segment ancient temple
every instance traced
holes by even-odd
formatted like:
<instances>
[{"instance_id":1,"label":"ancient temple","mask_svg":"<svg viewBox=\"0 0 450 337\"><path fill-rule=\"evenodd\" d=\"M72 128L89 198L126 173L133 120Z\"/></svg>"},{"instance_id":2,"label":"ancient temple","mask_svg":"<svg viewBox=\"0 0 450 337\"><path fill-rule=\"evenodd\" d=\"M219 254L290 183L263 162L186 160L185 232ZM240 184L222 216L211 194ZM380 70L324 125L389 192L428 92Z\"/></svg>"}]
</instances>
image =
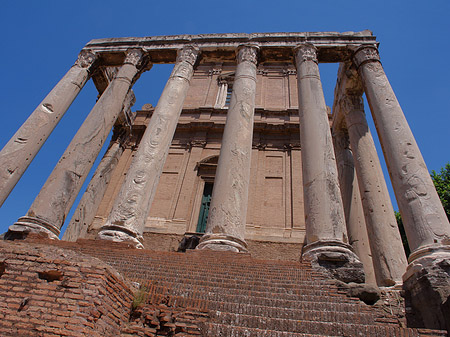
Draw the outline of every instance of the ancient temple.
<instances>
[{"instance_id":1,"label":"ancient temple","mask_svg":"<svg viewBox=\"0 0 450 337\"><path fill-rule=\"evenodd\" d=\"M14 240L25 239L31 234L62 241L93 240L104 247L120 242L139 248L176 252L182 241L198 239L197 251L248 253L254 258L301 261L331 279L403 290L418 322L427 328L448 329L450 290L448 272L450 252L450 226L417 145L381 64L376 37L369 31L341 33L214 34L92 40L82 49L76 62L31 115L0 153L0 198L3 202L86 82L92 78L99 92L99 99L61 158L27 213L10 226L4 238ZM140 110L133 107L135 99L132 87L142 73L161 63L174 63L174 67L156 107L146 103ZM367 124L362 95L367 97L412 252L407 261L373 138ZM333 107L325 106L318 63L339 63ZM112 139L78 205L73 203L112 129ZM64 234L60 230L73 206L75 211Z\"/></svg>"}]
</instances>

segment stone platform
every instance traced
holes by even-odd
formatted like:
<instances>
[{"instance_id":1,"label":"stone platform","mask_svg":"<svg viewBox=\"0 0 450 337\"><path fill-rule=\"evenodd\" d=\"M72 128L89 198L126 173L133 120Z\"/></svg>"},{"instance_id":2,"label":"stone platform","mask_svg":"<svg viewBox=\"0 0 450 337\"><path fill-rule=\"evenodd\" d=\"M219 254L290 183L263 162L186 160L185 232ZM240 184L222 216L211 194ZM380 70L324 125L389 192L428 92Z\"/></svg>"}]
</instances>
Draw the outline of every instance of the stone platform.
<instances>
[{"instance_id":1,"label":"stone platform","mask_svg":"<svg viewBox=\"0 0 450 337\"><path fill-rule=\"evenodd\" d=\"M132 249L127 244L87 240L72 243L52 240L30 239L24 242L0 242L1 260L0 293L3 299L1 306L0 335L5 336L261 336L447 336L445 331L406 328L404 318L390 313L396 311L394 301L388 301L387 295L375 305L368 305L339 291L334 281L315 271L309 265L288 261L258 260L245 253L202 251L189 251L185 254Z\"/></svg>"}]
</instances>

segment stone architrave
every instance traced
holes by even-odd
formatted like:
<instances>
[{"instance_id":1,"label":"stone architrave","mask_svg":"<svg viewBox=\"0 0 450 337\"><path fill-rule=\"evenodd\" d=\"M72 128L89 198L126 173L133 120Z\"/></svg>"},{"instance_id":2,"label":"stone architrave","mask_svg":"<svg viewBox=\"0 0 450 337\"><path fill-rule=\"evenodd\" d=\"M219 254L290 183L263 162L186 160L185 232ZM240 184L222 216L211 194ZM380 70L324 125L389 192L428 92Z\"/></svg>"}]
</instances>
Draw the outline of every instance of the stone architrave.
<instances>
[{"instance_id":1,"label":"stone architrave","mask_svg":"<svg viewBox=\"0 0 450 337\"><path fill-rule=\"evenodd\" d=\"M364 45L355 50L353 59L360 75L378 133L407 236L408 242L412 252L408 259L409 263L407 270L403 277L403 288L405 292L405 299L415 310L420 319L426 327L440 329L446 328L450 332L450 305L450 277L448 272L450 264L450 225L420 151L396 97L385 74L381 64L377 48L373 45Z\"/></svg>"},{"instance_id":2,"label":"stone architrave","mask_svg":"<svg viewBox=\"0 0 450 337\"><path fill-rule=\"evenodd\" d=\"M123 107L125 98L132 85L137 78L143 66L144 52L139 49L130 49L127 54L125 60L116 77L107 87L74 137L28 211L26 216L20 218L14 225L10 226L7 236L14 237L24 235L28 232L43 232L51 238L58 238L62 226L82 186L87 175L107 138L110 131Z\"/></svg>"},{"instance_id":3,"label":"stone architrave","mask_svg":"<svg viewBox=\"0 0 450 337\"><path fill-rule=\"evenodd\" d=\"M352 151L349 147L348 132L341 126L334 128L332 133L339 177L340 186L344 209L347 231L350 245L351 245L360 259L364 266L365 277L365 283L373 284L377 285L369 241L359 187L354 165L354 157Z\"/></svg>"},{"instance_id":4,"label":"stone architrave","mask_svg":"<svg viewBox=\"0 0 450 337\"><path fill-rule=\"evenodd\" d=\"M88 80L98 57L88 50L82 50L79 55L77 60L73 66L39 105L5 146L0 153L0 206L1 206L47 139Z\"/></svg>"},{"instance_id":5,"label":"stone architrave","mask_svg":"<svg viewBox=\"0 0 450 337\"><path fill-rule=\"evenodd\" d=\"M327 111L320 79L317 56L317 50L312 44L304 43L295 49L298 80L300 128L300 138L302 149L302 161L306 231L306 237L307 245L303 247L302 258L311 261L313 266L328 272L331 276L346 282L364 282L364 273L362 264L348 243L341 195L338 181L336 163Z\"/></svg>"},{"instance_id":6,"label":"stone architrave","mask_svg":"<svg viewBox=\"0 0 450 337\"><path fill-rule=\"evenodd\" d=\"M248 192L250 177L251 157L253 133L255 99L256 87L256 72L258 52L259 48L254 45L243 45L237 49L237 64L231 99L226 121L212 195L211 204L205 233L197 249L227 250L241 252L247 252L247 246L244 240L248 201Z\"/></svg>"},{"instance_id":7,"label":"stone architrave","mask_svg":"<svg viewBox=\"0 0 450 337\"><path fill-rule=\"evenodd\" d=\"M178 52L177 61L164 89L147 128L142 138L125 180L118 195L108 218L98 235L99 239L115 241L130 242L137 248L143 248L142 241L142 236L146 220L168 153L193 73L196 60L199 53L198 49L192 46L187 46Z\"/></svg>"}]
</instances>

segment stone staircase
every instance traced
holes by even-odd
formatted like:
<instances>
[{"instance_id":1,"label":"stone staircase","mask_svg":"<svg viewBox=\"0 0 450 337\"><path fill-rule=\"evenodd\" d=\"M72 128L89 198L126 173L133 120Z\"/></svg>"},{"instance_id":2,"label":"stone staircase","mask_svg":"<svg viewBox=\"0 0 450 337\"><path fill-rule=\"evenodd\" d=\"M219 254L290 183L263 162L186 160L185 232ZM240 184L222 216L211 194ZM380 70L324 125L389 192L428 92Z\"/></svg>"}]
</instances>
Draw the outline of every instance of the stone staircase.
<instances>
[{"instance_id":1,"label":"stone staircase","mask_svg":"<svg viewBox=\"0 0 450 337\"><path fill-rule=\"evenodd\" d=\"M76 243L56 242L52 244L81 252L103 260L140 288L136 296L138 303L134 303L129 323L121 332L123 336L256 336L260 337L297 336L447 336L445 331L406 328L404 320L387 312L380 305L368 306L356 298L350 298L338 289L334 282L314 270L307 264L283 261L253 259L249 254L206 251L190 251L182 253L130 249L122 244L101 244L97 241L83 240Z\"/></svg>"}]
</instances>

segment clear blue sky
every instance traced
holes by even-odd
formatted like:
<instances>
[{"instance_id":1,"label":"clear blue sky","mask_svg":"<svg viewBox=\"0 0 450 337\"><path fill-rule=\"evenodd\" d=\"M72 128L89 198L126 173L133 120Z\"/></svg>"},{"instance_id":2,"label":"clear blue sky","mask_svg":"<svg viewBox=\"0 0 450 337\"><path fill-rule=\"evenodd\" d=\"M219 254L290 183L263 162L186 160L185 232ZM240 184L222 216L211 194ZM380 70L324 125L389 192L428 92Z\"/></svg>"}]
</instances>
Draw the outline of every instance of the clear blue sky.
<instances>
[{"instance_id":1,"label":"clear blue sky","mask_svg":"<svg viewBox=\"0 0 450 337\"><path fill-rule=\"evenodd\" d=\"M349 31L372 30L381 43L380 52L383 65L412 129L429 169L438 170L450 160L450 114L450 71L448 60L450 53L450 0L418 1L338 1L334 0L250 1L119 1L115 0L39 1L1 0L0 25L2 34L0 98L2 109L2 121L0 125L0 148L4 145L74 62L80 49L91 39L113 37L235 32L266 32ZM91 81L84 89L58 126L13 192L0 210L0 232L4 232L18 217L24 215L81 123L96 101L96 91ZM134 108L139 108L147 102L155 105L170 70L170 66L155 66L151 71L144 74L135 86L137 102ZM327 105L331 105L337 65L320 65Z\"/></svg>"}]
</instances>

